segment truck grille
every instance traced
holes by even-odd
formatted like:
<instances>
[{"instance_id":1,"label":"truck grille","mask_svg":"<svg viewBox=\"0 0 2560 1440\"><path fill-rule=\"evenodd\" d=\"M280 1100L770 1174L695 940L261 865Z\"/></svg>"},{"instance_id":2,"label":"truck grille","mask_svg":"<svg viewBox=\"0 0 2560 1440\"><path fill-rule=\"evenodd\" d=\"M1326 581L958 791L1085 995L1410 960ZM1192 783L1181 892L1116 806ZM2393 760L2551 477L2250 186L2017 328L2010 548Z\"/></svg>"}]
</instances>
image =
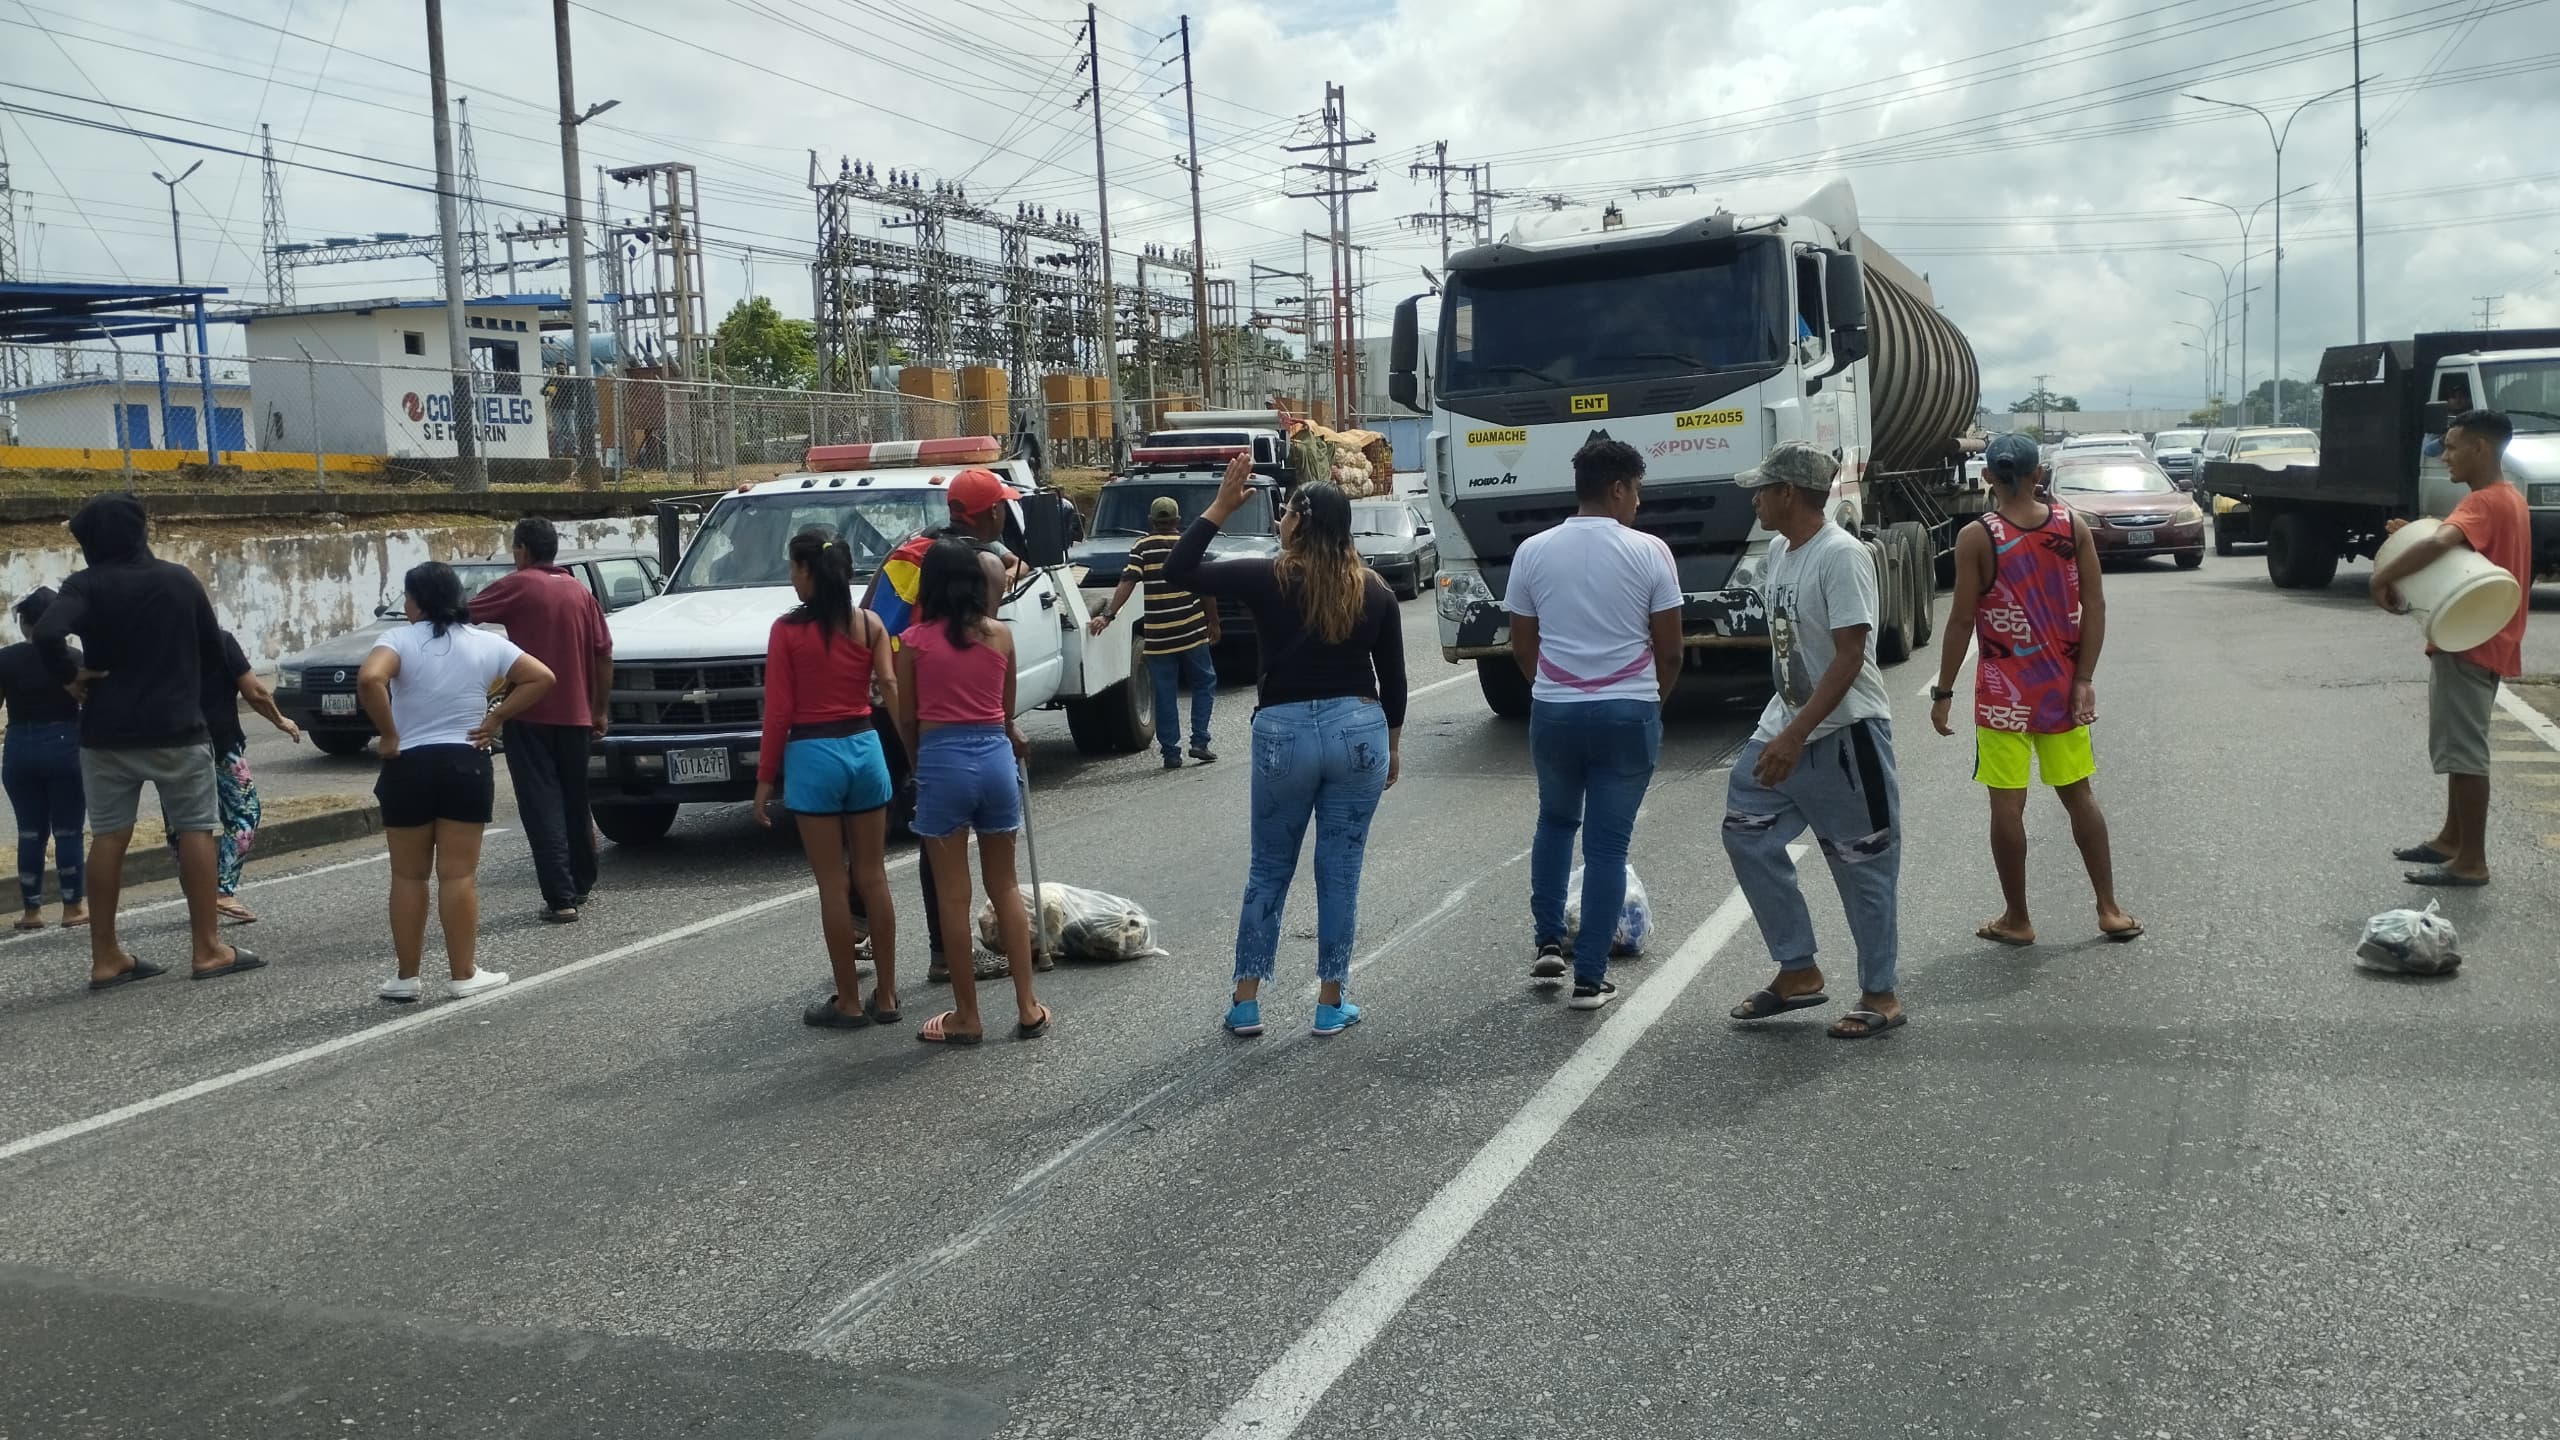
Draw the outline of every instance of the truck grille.
<instances>
[{"instance_id":1,"label":"truck grille","mask_svg":"<svg viewBox=\"0 0 2560 1440\"><path fill-rule=\"evenodd\" d=\"M693 663L616 666L608 714L617 729L647 731L753 730L762 724L764 662L740 659Z\"/></svg>"}]
</instances>

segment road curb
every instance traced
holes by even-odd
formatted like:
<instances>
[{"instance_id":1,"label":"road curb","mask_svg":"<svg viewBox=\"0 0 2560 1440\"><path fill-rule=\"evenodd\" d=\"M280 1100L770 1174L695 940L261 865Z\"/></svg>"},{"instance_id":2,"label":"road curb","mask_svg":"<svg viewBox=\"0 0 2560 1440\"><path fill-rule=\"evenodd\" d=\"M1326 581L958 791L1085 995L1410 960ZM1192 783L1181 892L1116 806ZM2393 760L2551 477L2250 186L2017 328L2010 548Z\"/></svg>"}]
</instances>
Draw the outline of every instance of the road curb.
<instances>
[{"instance_id":1,"label":"road curb","mask_svg":"<svg viewBox=\"0 0 2560 1440\"><path fill-rule=\"evenodd\" d=\"M259 829L248 859L254 863L285 854L361 839L381 832L380 807L368 803L275 822ZM127 885L175 878L177 871L175 855L165 844L128 852L122 873Z\"/></svg>"}]
</instances>

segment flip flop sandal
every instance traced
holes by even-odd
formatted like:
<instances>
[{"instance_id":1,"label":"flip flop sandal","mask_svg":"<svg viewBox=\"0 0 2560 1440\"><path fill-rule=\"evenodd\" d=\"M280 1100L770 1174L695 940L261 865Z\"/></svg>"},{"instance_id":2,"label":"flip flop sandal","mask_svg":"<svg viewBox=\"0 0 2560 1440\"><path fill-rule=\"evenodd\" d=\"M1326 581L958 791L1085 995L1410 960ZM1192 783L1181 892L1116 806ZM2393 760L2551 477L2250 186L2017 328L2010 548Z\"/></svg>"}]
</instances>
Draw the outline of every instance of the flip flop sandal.
<instances>
[{"instance_id":1,"label":"flip flop sandal","mask_svg":"<svg viewBox=\"0 0 2560 1440\"><path fill-rule=\"evenodd\" d=\"M853 1014L846 1014L837 1007L837 996L831 995L808 1005L803 1011L803 1024L810 1027L843 1030L868 1028L877 1023L867 1009Z\"/></svg>"},{"instance_id":2,"label":"flip flop sandal","mask_svg":"<svg viewBox=\"0 0 2560 1440\"><path fill-rule=\"evenodd\" d=\"M216 911L220 919L231 924L244 925L257 923L259 917L242 906L217 904Z\"/></svg>"},{"instance_id":3,"label":"flip flop sandal","mask_svg":"<svg viewBox=\"0 0 2560 1440\"><path fill-rule=\"evenodd\" d=\"M2405 863L2441 866L2450 862L2455 857L2439 850L2430 843L2396 849L2392 853L2393 859Z\"/></svg>"},{"instance_id":4,"label":"flip flop sandal","mask_svg":"<svg viewBox=\"0 0 2560 1440\"><path fill-rule=\"evenodd\" d=\"M2457 874L2441 864L2405 873L2404 880L2410 884L2425 887L2448 888L2477 888L2487 886L2489 877L2469 877Z\"/></svg>"},{"instance_id":5,"label":"flip flop sandal","mask_svg":"<svg viewBox=\"0 0 2560 1440\"><path fill-rule=\"evenodd\" d=\"M862 1013L875 1025L892 1025L900 1022L901 1014L897 1008L882 1008L877 1006L876 995L872 1000L865 1003Z\"/></svg>"},{"instance_id":6,"label":"flip flop sandal","mask_svg":"<svg viewBox=\"0 0 2560 1440\"><path fill-rule=\"evenodd\" d=\"M1027 1024L1018 1022L1014 1028L1014 1038L1023 1041L1033 1040L1043 1037L1049 1029L1054 1013L1044 1005L1039 1020L1035 1023Z\"/></svg>"},{"instance_id":7,"label":"flip flop sandal","mask_svg":"<svg viewBox=\"0 0 2560 1440\"><path fill-rule=\"evenodd\" d=\"M1855 1040L1874 1037L1907 1024L1907 1013L1898 1011L1889 1016L1872 1010L1860 1009L1844 1013L1826 1032L1832 1039ZM1851 1022L1857 1022L1860 1028L1844 1029Z\"/></svg>"},{"instance_id":8,"label":"flip flop sandal","mask_svg":"<svg viewBox=\"0 0 2560 1440\"><path fill-rule=\"evenodd\" d=\"M242 947L234 946L234 959L226 964L208 969L192 970L190 978L194 980L206 980L224 977L263 968L266 962L253 952Z\"/></svg>"},{"instance_id":9,"label":"flip flop sandal","mask_svg":"<svg viewBox=\"0 0 2560 1440\"><path fill-rule=\"evenodd\" d=\"M1746 1021L1770 1018L1787 1012L1819 1006L1828 1003L1827 994L1820 992L1794 996L1784 996L1765 988L1754 992L1730 1012L1731 1018Z\"/></svg>"},{"instance_id":10,"label":"flip flop sandal","mask_svg":"<svg viewBox=\"0 0 2560 1440\"><path fill-rule=\"evenodd\" d=\"M106 979L91 979L88 988L92 991L102 991L149 979L166 973L166 968L130 956L132 963L126 970Z\"/></svg>"},{"instance_id":11,"label":"flip flop sandal","mask_svg":"<svg viewBox=\"0 0 2560 1440\"><path fill-rule=\"evenodd\" d=\"M937 1015L920 1027L916 1038L923 1043L971 1047L981 1045L984 1035L968 1035L949 1030L947 1026L954 1013L947 1011Z\"/></svg>"},{"instance_id":12,"label":"flip flop sandal","mask_svg":"<svg viewBox=\"0 0 2560 1440\"><path fill-rule=\"evenodd\" d=\"M46 923L40 919L31 920L21 919L13 924L12 929L20 933L40 931L46 928Z\"/></svg>"},{"instance_id":13,"label":"flip flop sandal","mask_svg":"<svg viewBox=\"0 0 2560 1440\"><path fill-rule=\"evenodd\" d=\"M74 919L67 919L62 922L62 927L66 929L85 928L91 924L90 916L84 915Z\"/></svg>"},{"instance_id":14,"label":"flip flop sandal","mask_svg":"<svg viewBox=\"0 0 2560 1440\"><path fill-rule=\"evenodd\" d=\"M2145 933L2144 927L2137 921L2130 927L2112 930L2102 929L2102 938L2111 943L2124 943L2140 939Z\"/></svg>"},{"instance_id":15,"label":"flip flop sandal","mask_svg":"<svg viewBox=\"0 0 2560 1440\"><path fill-rule=\"evenodd\" d=\"M2014 948L2027 948L2033 946L2035 942L2032 938L2023 938L1996 931L1988 924L1975 931L1976 938Z\"/></svg>"}]
</instances>

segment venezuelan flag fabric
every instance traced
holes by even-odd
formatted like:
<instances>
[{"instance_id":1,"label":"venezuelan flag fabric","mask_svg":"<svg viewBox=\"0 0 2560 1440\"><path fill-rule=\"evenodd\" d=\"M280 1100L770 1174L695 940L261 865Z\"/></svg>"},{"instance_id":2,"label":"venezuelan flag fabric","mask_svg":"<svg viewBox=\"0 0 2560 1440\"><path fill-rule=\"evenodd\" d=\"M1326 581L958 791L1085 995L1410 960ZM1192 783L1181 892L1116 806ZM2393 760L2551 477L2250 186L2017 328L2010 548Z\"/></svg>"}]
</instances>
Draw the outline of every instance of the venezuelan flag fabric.
<instances>
[{"instance_id":1,"label":"venezuelan flag fabric","mask_svg":"<svg viewBox=\"0 0 2560 1440\"><path fill-rule=\"evenodd\" d=\"M881 566L879 583L873 590L871 608L882 620L887 633L893 637L900 635L913 618L920 591L921 558L939 536L929 531L912 539L897 548Z\"/></svg>"}]
</instances>

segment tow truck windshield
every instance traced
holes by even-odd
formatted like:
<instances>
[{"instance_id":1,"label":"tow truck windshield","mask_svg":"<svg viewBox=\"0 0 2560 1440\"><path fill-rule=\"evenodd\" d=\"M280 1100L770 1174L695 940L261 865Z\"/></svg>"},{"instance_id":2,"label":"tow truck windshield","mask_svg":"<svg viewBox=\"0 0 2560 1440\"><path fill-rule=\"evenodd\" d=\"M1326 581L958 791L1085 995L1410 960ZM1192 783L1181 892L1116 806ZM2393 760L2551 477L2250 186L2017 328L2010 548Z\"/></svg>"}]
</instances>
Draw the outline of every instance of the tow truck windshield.
<instances>
[{"instance_id":1,"label":"tow truck windshield","mask_svg":"<svg viewBox=\"0 0 2560 1440\"><path fill-rule=\"evenodd\" d=\"M1781 251L1775 242L1763 240L1731 245L1644 249L1451 274L1443 302L1440 390L1455 395L1685 375L1774 365L1786 358L1791 309Z\"/></svg>"},{"instance_id":2,"label":"tow truck windshield","mask_svg":"<svg viewBox=\"0 0 2560 1440\"><path fill-rule=\"evenodd\" d=\"M816 526L843 538L851 547L854 579L865 580L900 543L948 520L948 503L941 490L916 489L889 491L819 491L733 497L720 503L708 516L666 589L671 592L789 585L788 543L802 530Z\"/></svg>"},{"instance_id":3,"label":"tow truck windshield","mask_svg":"<svg viewBox=\"0 0 2560 1440\"><path fill-rule=\"evenodd\" d=\"M1099 494L1091 529L1094 536L1136 536L1149 533L1149 512L1154 498L1171 497L1181 506L1181 525L1186 528L1216 499L1220 478L1213 474L1166 476L1161 481L1135 476L1105 486ZM1223 528L1224 534L1270 534L1271 519L1267 495L1260 488Z\"/></svg>"}]
</instances>

